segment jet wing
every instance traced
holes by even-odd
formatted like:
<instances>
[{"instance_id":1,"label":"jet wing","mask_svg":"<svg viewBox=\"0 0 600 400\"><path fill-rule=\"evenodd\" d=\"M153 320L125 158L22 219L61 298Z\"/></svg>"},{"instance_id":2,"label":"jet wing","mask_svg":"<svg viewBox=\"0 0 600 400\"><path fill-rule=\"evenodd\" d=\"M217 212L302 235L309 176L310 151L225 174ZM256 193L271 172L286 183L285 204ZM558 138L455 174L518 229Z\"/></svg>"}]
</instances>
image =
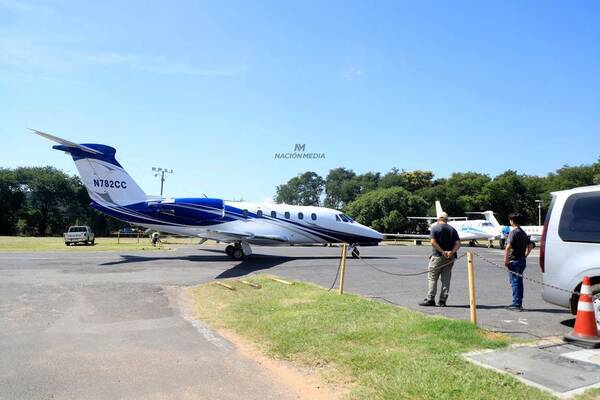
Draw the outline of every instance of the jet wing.
<instances>
[{"instance_id":1,"label":"jet wing","mask_svg":"<svg viewBox=\"0 0 600 400\"><path fill-rule=\"evenodd\" d=\"M390 238L409 239L430 239L430 235L428 234L384 234L385 239L386 238Z\"/></svg>"},{"instance_id":2,"label":"jet wing","mask_svg":"<svg viewBox=\"0 0 600 400\"><path fill-rule=\"evenodd\" d=\"M234 232L221 230L209 229L207 231L209 238L225 241L250 240L270 240L284 243L290 241L287 237L276 235L258 235L248 232Z\"/></svg>"},{"instance_id":3,"label":"jet wing","mask_svg":"<svg viewBox=\"0 0 600 400\"><path fill-rule=\"evenodd\" d=\"M410 216L406 218L410 220L420 220L437 221L438 217L416 217ZM468 218L466 217L449 217L448 219L449 221L460 220L468 220Z\"/></svg>"}]
</instances>

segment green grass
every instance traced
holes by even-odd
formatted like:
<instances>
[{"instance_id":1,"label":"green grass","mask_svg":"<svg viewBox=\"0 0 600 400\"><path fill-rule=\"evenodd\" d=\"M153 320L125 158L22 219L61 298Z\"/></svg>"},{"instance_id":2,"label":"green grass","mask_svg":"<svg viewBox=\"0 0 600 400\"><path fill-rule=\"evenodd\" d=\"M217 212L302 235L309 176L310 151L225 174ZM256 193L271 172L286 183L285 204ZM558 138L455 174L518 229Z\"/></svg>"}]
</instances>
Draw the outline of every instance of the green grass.
<instances>
[{"instance_id":1,"label":"green grass","mask_svg":"<svg viewBox=\"0 0 600 400\"><path fill-rule=\"evenodd\" d=\"M600 388L595 388L593 389L587 390L587 391L580 395L573 398L575 400L596 400L600 399Z\"/></svg>"},{"instance_id":2,"label":"green grass","mask_svg":"<svg viewBox=\"0 0 600 400\"><path fill-rule=\"evenodd\" d=\"M189 238L163 240L163 245L160 247L153 247L150 242L150 238L140 238L138 243L137 238L128 237L120 239L118 244L116 237L106 238L96 238L94 246L86 246L82 245L72 246L66 246L62 237L28 237L0 236L0 252L60 251L69 252L104 251L129 250L167 250L171 249L173 245L182 245L186 244L197 243L198 239L193 240Z\"/></svg>"},{"instance_id":3,"label":"green grass","mask_svg":"<svg viewBox=\"0 0 600 400\"><path fill-rule=\"evenodd\" d=\"M213 284L204 285L189 289L199 318L216 328L230 329L260 345L267 354L311 366L326 366L324 378L331 381L352 382L349 399L546 399L553 397L539 390L525 385L510 376L478 367L465 361L461 354L472 350L501 348L510 344L510 339L504 336L487 332L465 322L430 316L352 295L341 296L310 284L296 283L292 286L274 282L260 276L249 279L262 285L262 289L252 289L236 281L226 281L238 289L231 291Z\"/></svg>"}]
</instances>

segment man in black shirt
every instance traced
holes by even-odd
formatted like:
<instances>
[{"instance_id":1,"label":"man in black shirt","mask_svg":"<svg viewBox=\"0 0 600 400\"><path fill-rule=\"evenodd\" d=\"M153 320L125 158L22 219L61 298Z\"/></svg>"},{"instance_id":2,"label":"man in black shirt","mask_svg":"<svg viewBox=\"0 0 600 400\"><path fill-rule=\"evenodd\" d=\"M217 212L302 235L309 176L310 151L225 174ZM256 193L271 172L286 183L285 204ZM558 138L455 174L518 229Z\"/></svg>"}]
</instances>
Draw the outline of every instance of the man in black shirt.
<instances>
[{"instance_id":1,"label":"man in black shirt","mask_svg":"<svg viewBox=\"0 0 600 400\"><path fill-rule=\"evenodd\" d=\"M513 213L508 216L510 224L513 228L508 237L507 241L507 245L505 249L504 262L505 267L509 270L509 279L512 289L512 304L506 308L515 311L523 311L522 302L524 290L523 285L523 279L522 275L526 267L526 259L533 247L533 244L528 236L520 227L523 218L521 214L517 213Z\"/></svg>"},{"instance_id":2,"label":"man in black shirt","mask_svg":"<svg viewBox=\"0 0 600 400\"><path fill-rule=\"evenodd\" d=\"M439 299L438 306L444 307L448 296L451 277L451 272L457 252L461 245L458 233L453 227L447 224L448 216L446 213L440 213L437 224L433 225L430 230L431 243L433 248L432 253L429 259L428 288L427 298L418 305L425 306L435 306L435 298L437 290L437 281L441 277L442 286Z\"/></svg>"}]
</instances>

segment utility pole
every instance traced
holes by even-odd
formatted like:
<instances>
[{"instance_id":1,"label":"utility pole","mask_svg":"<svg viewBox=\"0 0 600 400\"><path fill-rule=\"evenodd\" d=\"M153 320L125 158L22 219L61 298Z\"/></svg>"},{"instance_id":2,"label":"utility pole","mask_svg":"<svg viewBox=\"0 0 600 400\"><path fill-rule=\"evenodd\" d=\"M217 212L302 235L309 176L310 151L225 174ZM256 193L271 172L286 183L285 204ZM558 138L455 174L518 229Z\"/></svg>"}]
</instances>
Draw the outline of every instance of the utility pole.
<instances>
[{"instance_id":1,"label":"utility pole","mask_svg":"<svg viewBox=\"0 0 600 400\"><path fill-rule=\"evenodd\" d=\"M152 167L152 171L156 174L153 175L156 177L160 177L161 186L160 189L160 194L161 198L163 196L163 192L165 177L165 173L169 173L172 174L174 170L170 169L156 167Z\"/></svg>"},{"instance_id":2,"label":"utility pole","mask_svg":"<svg viewBox=\"0 0 600 400\"><path fill-rule=\"evenodd\" d=\"M538 226L541 226L541 216L542 200L535 200L538 206Z\"/></svg>"}]
</instances>

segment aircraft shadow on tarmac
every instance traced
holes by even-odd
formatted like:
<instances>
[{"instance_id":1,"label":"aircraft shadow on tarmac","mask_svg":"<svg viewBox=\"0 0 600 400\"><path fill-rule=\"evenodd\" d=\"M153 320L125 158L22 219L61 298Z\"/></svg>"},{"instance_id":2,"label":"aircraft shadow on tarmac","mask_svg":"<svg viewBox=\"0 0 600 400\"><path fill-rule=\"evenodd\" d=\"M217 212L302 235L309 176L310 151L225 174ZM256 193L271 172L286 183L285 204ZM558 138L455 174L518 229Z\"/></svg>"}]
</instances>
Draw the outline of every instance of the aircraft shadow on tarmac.
<instances>
[{"instance_id":1,"label":"aircraft shadow on tarmac","mask_svg":"<svg viewBox=\"0 0 600 400\"><path fill-rule=\"evenodd\" d=\"M272 268L290 261L299 260L337 260L340 256L291 256L269 255L254 254L218 275L215 279L229 278L233 278L247 275L253 272ZM103 266L110 266L153 261L170 261L177 260L193 262L232 262L233 260L224 254L223 251L211 249L202 249L202 251L220 253L217 255L199 255L155 257L151 256L125 255L121 255L122 260L108 262L101 264ZM394 257L370 256L364 256L363 259L394 259Z\"/></svg>"}]
</instances>

